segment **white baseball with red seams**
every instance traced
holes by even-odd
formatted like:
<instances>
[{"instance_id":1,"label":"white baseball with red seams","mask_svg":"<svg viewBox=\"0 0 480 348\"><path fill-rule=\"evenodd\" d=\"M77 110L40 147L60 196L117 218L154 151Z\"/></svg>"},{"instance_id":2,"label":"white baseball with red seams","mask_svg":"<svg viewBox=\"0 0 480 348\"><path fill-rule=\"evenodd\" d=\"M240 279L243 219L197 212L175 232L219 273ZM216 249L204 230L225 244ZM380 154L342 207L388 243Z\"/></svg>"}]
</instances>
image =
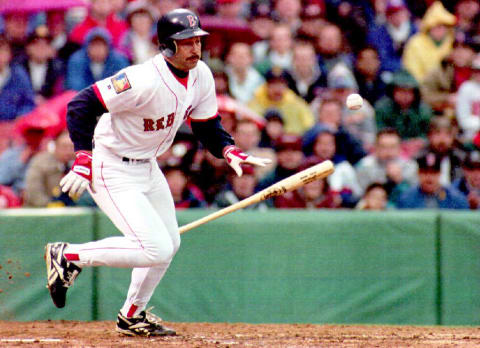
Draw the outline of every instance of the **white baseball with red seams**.
<instances>
[{"instance_id":1,"label":"white baseball with red seams","mask_svg":"<svg viewBox=\"0 0 480 348\"><path fill-rule=\"evenodd\" d=\"M205 120L218 115L213 76L208 67L201 61L189 71L187 88L179 82L167 66L164 57L160 54L143 64L129 67L121 71L113 77L97 82L94 88L109 112L101 116L95 130L92 168L93 176L90 192L97 204L108 216L123 235L83 244L70 244L65 250L65 254L78 255L77 266L105 266L133 268L131 282L126 301L121 310L124 315L135 315L145 308L157 285L165 273L180 245L174 202L166 180L155 159L170 147L177 131L186 118ZM149 159L142 162L125 162L122 157L134 159Z\"/></svg>"},{"instance_id":2,"label":"white baseball with red seams","mask_svg":"<svg viewBox=\"0 0 480 348\"><path fill-rule=\"evenodd\" d=\"M360 109L363 105L363 98L358 94L354 93L347 96L346 103L347 107L351 110L356 110Z\"/></svg>"}]
</instances>

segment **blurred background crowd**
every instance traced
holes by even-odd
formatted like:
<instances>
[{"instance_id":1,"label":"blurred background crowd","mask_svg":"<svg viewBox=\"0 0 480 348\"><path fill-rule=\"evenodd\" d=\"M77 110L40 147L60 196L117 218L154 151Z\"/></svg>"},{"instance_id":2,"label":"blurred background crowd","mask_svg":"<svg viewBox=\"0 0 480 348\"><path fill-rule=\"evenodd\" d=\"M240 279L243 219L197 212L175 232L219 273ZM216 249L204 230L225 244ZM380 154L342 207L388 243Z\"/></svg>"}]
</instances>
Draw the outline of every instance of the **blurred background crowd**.
<instances>
[{"instance_id":1,"label":"blurred background crowd","mask_svg":"<svg viewBox=\"0 0 480 348\"><path fill-rule=\"evenodd\" d=\"M313 182L296 191L250 207L257 210L288 208L372 209L479 209L480 202L480 0L434 1L424 0L38 0L26 0L20 3L0 0L0 209L22 207L96 206L88 194L72 199L60 192L59 182L74 159L73 146L65 129L66 105L77 91L131 64L142 63L158 53L155 24L159 16L175 8L188 7L199 14L203 28L212 33L204 40L203 59L214 73L218 105L224 127L234 136L237 146L247 153L272 159L272 164L264 168L244 167L244 175L238 178L224 161L213 157L193 137L187 122L180 130L171 149L157 159L168 180L177 208L221 208L245 198L279 180L326 159L332 160L337 170L326 179ZM358 93L364 97L364 106L354 111L345 107L345 100L350 93Z\"/></svg>"}]
</instances>

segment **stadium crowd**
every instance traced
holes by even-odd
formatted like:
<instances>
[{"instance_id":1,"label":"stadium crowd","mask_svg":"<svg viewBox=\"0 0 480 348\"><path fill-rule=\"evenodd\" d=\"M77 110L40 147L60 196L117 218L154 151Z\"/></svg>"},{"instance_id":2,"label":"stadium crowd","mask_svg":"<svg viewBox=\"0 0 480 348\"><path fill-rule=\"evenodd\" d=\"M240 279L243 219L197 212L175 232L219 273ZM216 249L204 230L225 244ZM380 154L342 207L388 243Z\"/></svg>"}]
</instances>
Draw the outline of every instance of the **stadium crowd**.
<instances>
[{"instance_id":1,"label":"stadium crowd","mask_svg":"<svg viewBox=\"0 0 480 348\"><path fill-rule=\"evenodd\" d=\"M59 182L74 160L73 146L65 128L66 105L75 92L128 66L146 61L158 52L155 24L160 15L178 7L188 7L199 14L203 28L211 33L204 41L203 60L210 66L215 79L218 105L223 125L244 152L272 159L272 164L264 168L243 167L244 175L238 178L225 162L210 155L193 136L187 122L178 134L171 149L157 159L169 183L177 208L225 207L315 163L328 159L334 162L336 171L326 179L310 183L298 190L250 207L259 210L280 208L385 209L480 209L480 0L435 1L421 0L88 0L89 6L31 12L20 8L1 12L0 59L0 209L22 207L96 206L87 192L75 200L60 192ZM365 100L360 110L349 110L344 103L350 93L359 93Z\"/></svg>"}]
</instances>

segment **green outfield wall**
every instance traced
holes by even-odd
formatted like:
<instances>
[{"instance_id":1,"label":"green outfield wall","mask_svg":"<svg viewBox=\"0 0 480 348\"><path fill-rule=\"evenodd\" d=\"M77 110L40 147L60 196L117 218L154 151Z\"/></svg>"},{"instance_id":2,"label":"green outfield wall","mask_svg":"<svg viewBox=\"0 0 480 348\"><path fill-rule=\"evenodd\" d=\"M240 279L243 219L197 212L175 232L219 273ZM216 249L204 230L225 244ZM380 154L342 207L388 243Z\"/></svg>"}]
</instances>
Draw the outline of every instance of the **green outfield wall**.
<instances>
[{"instance_id":1,"label":"green outfield wall","mask_svg":"<svg viewBox=\"0 0 480 348\"><path fill-rule=\"evenodd\" d=\"M182 246L151 302L156 312L168 321L188 321L270 323L358 323L436 325L480 325L480 214L474 212L404 211L385 212L272 210L267 212L237 211L182 235ZM3 319L20 321L54 319L77 320L113 320L122 304L129 284L131 270L102 267L85 269L69 292L65 309L57 309L52 304L46 288L46 274L43 257L45 243L60 240L78 243L119 234L111 223L100 211L78 209L22 210L0 211L0 314ZM211 213L207 210L188 210L177 213L180 226Z\"/></svg>"}]
</instances>

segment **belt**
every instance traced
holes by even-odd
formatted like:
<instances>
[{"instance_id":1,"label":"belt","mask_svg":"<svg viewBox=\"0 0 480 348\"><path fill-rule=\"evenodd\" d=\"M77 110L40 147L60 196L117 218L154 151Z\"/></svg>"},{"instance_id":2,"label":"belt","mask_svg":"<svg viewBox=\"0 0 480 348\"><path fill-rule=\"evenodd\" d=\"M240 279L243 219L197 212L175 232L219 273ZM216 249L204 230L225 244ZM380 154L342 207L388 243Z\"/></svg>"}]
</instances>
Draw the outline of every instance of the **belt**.
<instances>
[{"instance_id":1,"label":"belt","mask_svg":"<svg viewBox=\"0 0 480 348\"><path fill-rule=\"evenodd\" d=\"M133 159L125 157L122 157L122 161L125 162L127 162L131 164L138 164L149 163L150 161L150 159Z\"/></svg>"}]
</instances>

